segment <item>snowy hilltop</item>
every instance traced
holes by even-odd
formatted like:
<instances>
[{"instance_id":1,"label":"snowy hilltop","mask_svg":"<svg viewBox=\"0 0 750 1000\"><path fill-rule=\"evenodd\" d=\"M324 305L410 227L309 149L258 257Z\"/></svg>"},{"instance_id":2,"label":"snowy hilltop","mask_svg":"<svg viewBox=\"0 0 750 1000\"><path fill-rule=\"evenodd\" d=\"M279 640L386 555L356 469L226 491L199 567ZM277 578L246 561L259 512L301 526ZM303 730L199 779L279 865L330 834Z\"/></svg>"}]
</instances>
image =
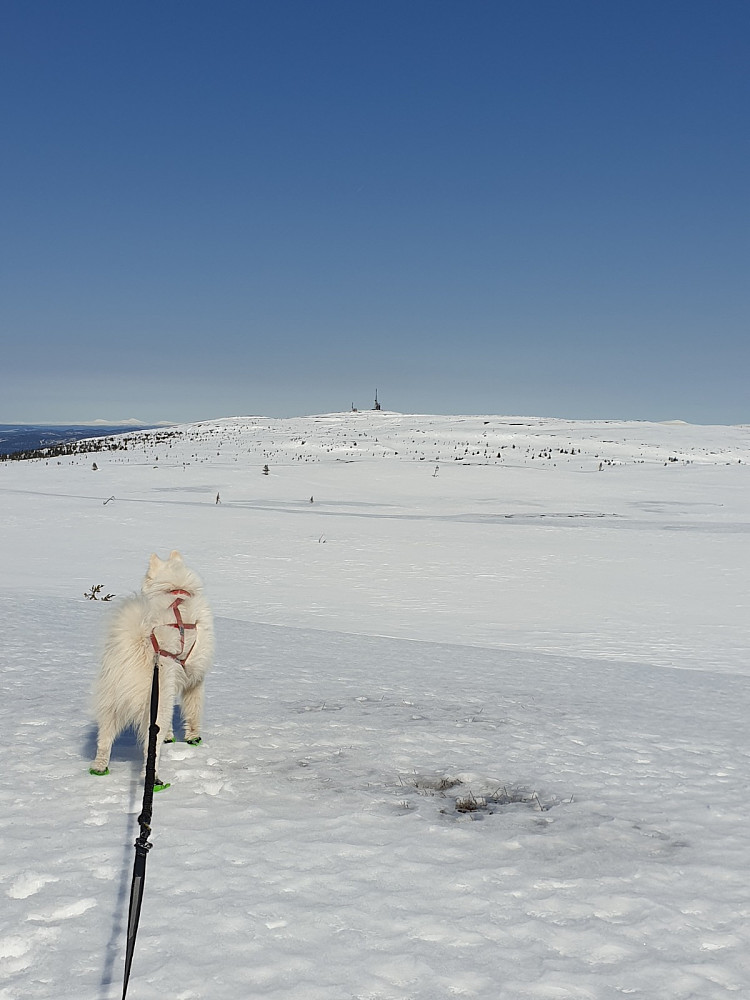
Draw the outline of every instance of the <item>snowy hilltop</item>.
<instances>
[{"instance_id":1,"label":"snowy hilltop","mask_svg":"<svg viewBox=\"0 0 750 1000\"><path fill-rule=\"evenodd\" d=\"M283 419L236 417L127 433L0 463L3 726L7 757L0 789L3 858L0 867L0 1000L109 1000L120 996L127 899L141 794L140 753L130 735L116 742L109 777L89 775L95 740L89 700L106 623L117 602L139 586L151 553L179 548L204 580L216 620L217 658L208 678L203 747L179 741L164 750L173 786L156 797L145 895L129 997L184 1000L583 1000L726 1000L750 993L748 823L746 719L750 708L750 428L499 416L435 416L366 411Z\"/></svg>"},{"instance_id":2,"label":"snowy hilltop","mask_svg":"<svg viewBox=\"0 0 750 1000\"><path fill-rule=\"evenodd\" d=\"M585 469L587 462L614 464L657 461L715 463L750 460L750 426L697 426L678 421L660 423L608 420L588 421L525 417L416 415L380 411L334 413L292 418L235 417L147 430L71 444L70 453L104 450L131 451L147 460L219 462L258 459L281 462L352 461L368 458L397 458L420 461L520 465L536 460Z\"/></svg>"}]
</instances>

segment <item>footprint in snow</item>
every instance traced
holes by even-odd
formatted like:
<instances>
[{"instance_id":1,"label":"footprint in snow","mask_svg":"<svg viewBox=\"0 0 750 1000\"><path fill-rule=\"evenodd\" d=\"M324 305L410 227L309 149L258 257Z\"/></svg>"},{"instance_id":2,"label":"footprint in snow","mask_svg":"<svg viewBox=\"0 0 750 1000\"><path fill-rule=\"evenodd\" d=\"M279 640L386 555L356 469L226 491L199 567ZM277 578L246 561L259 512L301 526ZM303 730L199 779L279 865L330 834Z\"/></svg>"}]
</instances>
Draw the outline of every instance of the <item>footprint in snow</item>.
<instances>
[{"instance_id":1,"label":"footprint in snow","mask_svg":"<svg viewBox=\"0 0 750 1000\"><path fill-rule=\"evenodd\" d=\"M59 881L57 877L49 875L43 875L31 872L22 875L15 880L7 890L7 894L10 898L19 899L24 899L39 892L47 883Z\"/></svg>"},{"instance_id":2,"label":"footprint in snow","mask_svg":"<svg viewBox=\"0 0 750 1000\"><path fill-rule=\"evenodd\" d=\"M33 922L50 923L62 920L74 918L80 916L88 910L97 905L97 900L89 898L71 903L61 907L38 913L28 915L27 920Z\"/></svg>"}]
</instances>

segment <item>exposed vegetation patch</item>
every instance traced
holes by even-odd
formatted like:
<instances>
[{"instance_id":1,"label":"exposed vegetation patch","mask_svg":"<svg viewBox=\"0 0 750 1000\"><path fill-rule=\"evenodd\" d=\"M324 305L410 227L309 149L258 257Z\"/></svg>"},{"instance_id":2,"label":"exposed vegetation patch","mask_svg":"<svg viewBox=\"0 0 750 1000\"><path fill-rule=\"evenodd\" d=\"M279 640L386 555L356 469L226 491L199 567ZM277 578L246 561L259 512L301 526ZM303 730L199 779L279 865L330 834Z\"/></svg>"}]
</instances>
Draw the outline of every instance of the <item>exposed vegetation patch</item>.
<instances>
[{"instance_id":1,"label":"exposed vegetation patch","mask_svg":"<svg viewBox=\"0 0 750 1000\"><path fill-rule=\"evenodd\" d=\"M511 806L521 805L540 812L546 812L563 801L556 796L542 794L531 788L510 784L499 785L494 781L480 778L470 779L445 775L413 775L399 778L401 790L408 789L412 794L438 799L439 814L456 818L481 819ZM407 798L401 802L405 809L410 809L413 805Z\"/></svg>"}]
</instances>

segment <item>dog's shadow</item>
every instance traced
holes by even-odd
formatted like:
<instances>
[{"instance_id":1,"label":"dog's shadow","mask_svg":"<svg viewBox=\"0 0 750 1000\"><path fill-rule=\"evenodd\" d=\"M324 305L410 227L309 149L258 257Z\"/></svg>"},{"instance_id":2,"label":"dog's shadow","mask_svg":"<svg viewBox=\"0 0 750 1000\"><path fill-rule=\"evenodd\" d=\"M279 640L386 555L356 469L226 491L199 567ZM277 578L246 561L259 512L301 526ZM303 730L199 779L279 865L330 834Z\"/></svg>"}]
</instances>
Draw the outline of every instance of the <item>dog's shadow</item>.
<instances>
[{"instance_id":1,"label":"dog's shadow","mask_svg":"<svg viewBox=\"0 0 750 1000\"><path fill-rule=\"evenodd\" d=\"M111 754L111 762L138 762L142 760L143 750L140 745L134 728L128 727L119 734L113 744ZM97 727L93 723L85 733L82 751L84 759L91 761L95 759L97 744ZM185 733L179 706L175 705L173 713L172 727L178 741L181 735Z\"/></svg>"},{"instance_id":2,"label":"dog's shadow","mask_svg":"<svg viewBox=\"0 0 750 1000\"><path fill-rule=\"evenodd\" d=\"M112 747L111 756L111 762L134 762L142 759L142 753L135 730L127 727L116 739ZM91 725L85 735L82 751L84 758L89 761L93 761L96 755L97 743L97 725Z\"/></svg>"}]
</instances>

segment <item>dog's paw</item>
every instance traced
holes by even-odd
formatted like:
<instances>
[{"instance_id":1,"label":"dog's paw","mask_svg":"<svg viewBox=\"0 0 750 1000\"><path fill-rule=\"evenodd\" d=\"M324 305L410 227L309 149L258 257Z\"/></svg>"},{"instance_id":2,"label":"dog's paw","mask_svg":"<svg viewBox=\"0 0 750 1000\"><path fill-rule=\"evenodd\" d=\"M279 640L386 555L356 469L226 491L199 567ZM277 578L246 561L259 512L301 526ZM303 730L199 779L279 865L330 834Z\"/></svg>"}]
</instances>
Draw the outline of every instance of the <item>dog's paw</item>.
<instances>
[{"instance_id":1,"label":"dog's paw","mask_svg":"<svg viewBox=\"0 0 750 1000\"><path fill-rule=\"evenodd\" d=\"M197 746L202 744L202 737L198 736L186 739L186 743L192 746Z\"/></svg>"},{"instance_id":2,"label":"dog's paw","mask_svg":"<svg viewBox=\"0 0 750 1000\"><path fill-rule=\"evenodd\" d=\"M164 740L164 744L174 743L176 742L174 734L169 734Z\"/></svg>"},{"instance_id":3,"label":"dog's paw","mask_svg":"<svg viewBox=\"0 0 750 1000\"><path fill-rule=\"evenodd\" d=\"M110 768L106 767L102 770L97 769L92 766L89 770L89 774L97 776L105 776L110 774L109 769Z\"/></svg>"},{"instance_id":4,"label":"dog's paw","mask_svg":"<svg viewBox=\"0 0 750 1000\"><path fill-rule=\"evenodd\" d=\"M159 792L165 790L171 786L171 783L164 783L157 780L153 787L154 792Z\"/></svg>"}]
</instances>

